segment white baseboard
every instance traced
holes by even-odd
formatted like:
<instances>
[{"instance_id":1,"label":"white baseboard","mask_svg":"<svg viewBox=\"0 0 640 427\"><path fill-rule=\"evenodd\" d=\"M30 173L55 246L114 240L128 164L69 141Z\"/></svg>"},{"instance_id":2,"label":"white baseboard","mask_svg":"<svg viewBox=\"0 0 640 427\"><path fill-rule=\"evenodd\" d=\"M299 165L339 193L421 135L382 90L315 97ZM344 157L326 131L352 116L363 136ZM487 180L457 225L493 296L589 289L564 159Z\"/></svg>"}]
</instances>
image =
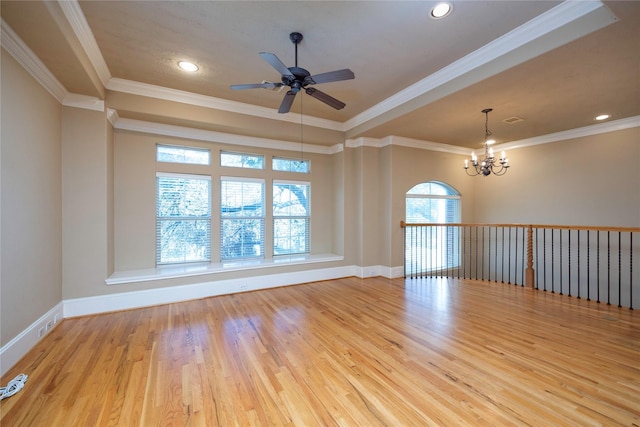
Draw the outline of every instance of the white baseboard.
<instances>
[{"instance_id":1,"label":"white baseboard","mask_svg":"<svg viewBox=\"0 0 640 427\"><path fill-rule=\"evenodd\" d=\"M378 265L373 266L369 266L365 267L353 266L356 271L355 275L361 278L366 278L371 277L382 276L388 278L396 278L404 276L404 271L402 266L396 267L390 267Z\"/></svg>"},{"instance_id":2,"label":"white baseboard","mask_svg":"<svg viewBox=\"0 0 640 427\"><path fill-rule=\"evenodd\" d=\"M0 349L0 375L3 375L29 351L36 345L36 343L57 326L63 318L63 302L60 302L1 348Z\"/></svg>"},{"instance_id":3,"label":"white baseboard","mask_svg":"<svg viewBox=\"0 0 640 427\"><path fill-rule=\"evenodd\" d=\"M64 317L66 318L164 304L240 292L271 288L339 278L357 275L354 266L339 267L250 277L204 282L198 284L161 288L66 300L64 302Z\"/></svg>"},{"instance_id":4,"label":"white baseboard","mask_svg":"<svg viewBox=\"0 0 640 427\"><path fill-rule=\"evenodd\" d=\"M392 278L403 277L403 267L387 267L378 265L369 267L347 266L286 273L204 282L195 284L120 293L82 298L63 300L17 336L0 349L0 375L3 375L31 349L35 344L64 318L75 317L171 303L234 293L292 285L355 276L362 278L381 276ZM42 329L43 335L38 335ZM46 328L50 321L50 328Z\"/></svg>"}]
</instances>

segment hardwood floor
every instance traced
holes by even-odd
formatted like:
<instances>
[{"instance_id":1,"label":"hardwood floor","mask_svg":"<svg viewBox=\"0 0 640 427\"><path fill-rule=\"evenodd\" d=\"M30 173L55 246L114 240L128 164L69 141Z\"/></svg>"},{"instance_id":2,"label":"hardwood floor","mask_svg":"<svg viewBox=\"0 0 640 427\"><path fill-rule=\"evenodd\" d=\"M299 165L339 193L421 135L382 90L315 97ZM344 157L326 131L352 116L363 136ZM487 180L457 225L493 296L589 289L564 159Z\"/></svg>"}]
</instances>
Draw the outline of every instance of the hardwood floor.
<instances>
[{"instance_id":1,"label":"hardwood floor","mask_svg":"<svg viewBox=\"0 0 640 427\"><path fill-rule=\"evenodd\" d=\"M572 426L579 425L640 425L640 312L504 284L463 281L348 278L296 286L244 293L102 315L64 320L1 380L3 385L21 372L30 376L22 392L0 402L0 426L246 426L250 425L287 426L345 425L349 426L496 425Z\"/></svg>"}]
</instances>

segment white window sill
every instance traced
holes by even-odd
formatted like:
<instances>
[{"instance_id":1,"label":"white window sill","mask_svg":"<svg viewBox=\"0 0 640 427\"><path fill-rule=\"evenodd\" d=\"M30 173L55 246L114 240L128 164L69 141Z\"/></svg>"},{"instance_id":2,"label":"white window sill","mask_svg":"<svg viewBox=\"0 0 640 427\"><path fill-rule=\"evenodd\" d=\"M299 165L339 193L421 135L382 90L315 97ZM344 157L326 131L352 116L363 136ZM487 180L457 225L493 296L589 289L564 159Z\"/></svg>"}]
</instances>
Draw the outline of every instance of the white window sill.
<instances>
[{"instance_id":1,"label":"white window sill","mask_svg":"<svg viewBox=\"0 0 640 427\"><path fill-rule=\"evenodd\" d=\"M253 269L260 269L284 266L339 261L345 260L342 255L332 254L318 254L316 255L303 255L281 256L270 259L256 259L219 263L207 263L170 265L147 269L115 272L108 278L104 281L108 285L112 285L150 281L195 276Z\"/></svg>"}]
</instances>

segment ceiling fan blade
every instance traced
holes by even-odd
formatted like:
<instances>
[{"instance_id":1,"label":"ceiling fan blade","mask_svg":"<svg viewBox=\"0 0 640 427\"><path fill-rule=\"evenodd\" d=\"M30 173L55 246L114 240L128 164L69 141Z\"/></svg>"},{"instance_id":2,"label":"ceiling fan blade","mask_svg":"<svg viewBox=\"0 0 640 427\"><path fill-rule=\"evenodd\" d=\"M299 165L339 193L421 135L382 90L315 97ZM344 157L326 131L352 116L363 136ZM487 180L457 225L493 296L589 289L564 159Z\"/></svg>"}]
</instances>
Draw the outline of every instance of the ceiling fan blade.
<instances>
[{"instance_id":1,"label":"ceiling fan blade","mask_svg":"<svg viewBox=\"0 0 640 427\"><path fill-rule=\"evenodd\" d=\"M306 93L315 98L336 109L339 110L345 107L347 105L340 101L321 91L314 88L305 88Z\"/></svg>"},{"instance_id":2,"label":"ceiling fan blade","mask_svg":"<svg viewBox=\"0 0 640 427\"><path fill-rule=\"evenodd\" d=\"M350 69L342 69L340 70L332 71L315 75L305 78L305 83L312 84L317 84L352 79L356 78L354 74Z\"/></svg>"},{"instance_id":3,"label":"ceiling fan blade","mask_svg":"<svg viewBox=\"0 0 640 427\"><path fill-rule=\"evenodd\" d=\"M278 113L288 113L290 110L294 100L297 93L293 91L289 90L285 95L279 108Z\"/></svg>"},{"instance_id":4,"label":"ceiling fan blade","mask_svg":"<svg viewBox=\"0 0 640 427\"><path fill-rule=\"evenodd\" d=\"M283 76L285 76L296 79L295 77L282 61L278 58L275 54L267 52L260 52L259 55L273 67Z\"/></svg>"},{"instance_id":5,"label":"ceiling fan blade","mask_svg":"<svg viewBox=\"0 0 640 427\"><path fill-rule=\"evenodd\" d=\"M245 84L232 85L230 86L232 90L254 89L257 88L272 89L277 88L283 86L283 84L281 83L277 83L267 82L267 83Z\"/></svg>"}]
</instances>

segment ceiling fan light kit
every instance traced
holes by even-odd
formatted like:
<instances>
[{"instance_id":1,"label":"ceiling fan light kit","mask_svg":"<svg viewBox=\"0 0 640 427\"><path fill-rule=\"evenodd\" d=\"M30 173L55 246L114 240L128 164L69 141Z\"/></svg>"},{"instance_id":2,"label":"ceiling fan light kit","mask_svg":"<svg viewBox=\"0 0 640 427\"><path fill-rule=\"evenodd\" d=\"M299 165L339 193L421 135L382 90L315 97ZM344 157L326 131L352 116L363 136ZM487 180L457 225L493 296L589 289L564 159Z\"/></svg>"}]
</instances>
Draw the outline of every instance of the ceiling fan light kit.
<instances>
[{"instance_id":1,"label":"ceiling fan light kit","mask_svg":"<svg viewBox=\"0 0 640 427\"><path fill-rule=\"evenodd\" d=\"M303 90L309 95L337 110L344 108L346 104L339 100L313 87L308 87L313 85L351 79L355 78L354 73L348 69L344 69L313 75L307 70L298 66L298 45L303 39L303 35L298 32L292 32L289 36L290 40L295 46L295 65L292 67L287 67L275 54L267 52L259 52L260 56L281 74L281 83L275 83L267 82L252 84L246 84L232 85L230 89L237 90L260 88L271 89L282 88L286 86L290 88L285 95L277 112L284 114L289 112L297 93Z\"/></svg>"}]
</instances>

